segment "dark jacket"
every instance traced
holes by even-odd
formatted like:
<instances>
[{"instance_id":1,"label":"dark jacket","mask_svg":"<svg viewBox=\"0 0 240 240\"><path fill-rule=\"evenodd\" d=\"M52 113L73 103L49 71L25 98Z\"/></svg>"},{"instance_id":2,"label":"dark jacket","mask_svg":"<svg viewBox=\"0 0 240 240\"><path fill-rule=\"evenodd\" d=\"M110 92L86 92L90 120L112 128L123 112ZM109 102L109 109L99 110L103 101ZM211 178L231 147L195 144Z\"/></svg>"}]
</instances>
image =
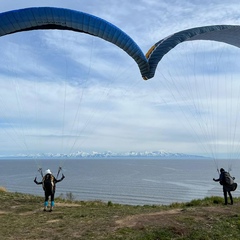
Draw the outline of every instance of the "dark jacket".
<instances>
[{"instance_id":1,"label":"dark jacket","mask_svg":"<svg viewBox=\"0 0 240 240\"><path fill-rule=\"evenodd\" d=\"M218 179L215 179L215 181L219 181L221 185L225 185L226 184L225 177L225 171L222 171L220 174Z\"/></svg>"},{"instance_id":2,"label":"dark jacket","mask_svg":"<svg viewBox=\"0 0 240 240\"><path fill-rule=\"evenodd\" d=\"M226 183L225 176L226 171L224 170L225 171L221 171L221 172L218 179L212 179L215 181L220 183L223 187L223 191L225 192L225 191L229 192L231 191L235 191L237 187L237 183L234 183L230 185ZM233 179L235 179L234 177Z\"/></svg>"},{"instance_id":3,"label":"dark jacket","mask_svg":"<svg viewBox=\"0 0 240 240\"><path fill-rule=\"evenodd\" d=\"M35 177L34 182L39 185L42 184L43 188L44 191L47 192L51 193L55 193L56 187L56 183L61 182L65 177L62 173L62 178L58 180L51 174L46 174L43 178L41 182L38 182Z\"/></svg>"}]
</instances>

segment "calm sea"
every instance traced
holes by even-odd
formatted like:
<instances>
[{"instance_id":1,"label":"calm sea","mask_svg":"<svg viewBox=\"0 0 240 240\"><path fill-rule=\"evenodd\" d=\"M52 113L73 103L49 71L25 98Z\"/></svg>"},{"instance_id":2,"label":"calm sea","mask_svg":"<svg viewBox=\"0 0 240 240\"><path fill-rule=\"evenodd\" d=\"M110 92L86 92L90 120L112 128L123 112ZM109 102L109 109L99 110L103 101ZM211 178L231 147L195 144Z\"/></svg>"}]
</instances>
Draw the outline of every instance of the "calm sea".
<instances>
[{"instance_id":1,"label":"calm sea","mask_svg":"<svg viewBox=\"0 0 240 240\"><path fill-rule=\"evenodd\" d=\"M4 186L9 192L17 192L28 193L43 196L43 191L40 185L36 185L33 181L36 175L40 182L41 177L37 170L39 165L44 169L50 168L56 176L59 165L63 166L63 170L66 177L63 181L57 184L56 196L63 194L72 193L73 197L78 200L95 200L110 201L114 203L118 203L136 205L169 204L175 202L185 202L209 196L222 196L222 187L217 183L212 181L213 177L217 178L218 174L213 160L186 160L182 159L168 160L159 160L148 158L150 159L96 159L72 160L0 160L0 186ZM231 174L236 177L236 183L240 178L240 161L231 161L218 161L219 168L223 167L227 170L230 163L232 168ZM240 186L233 194L235 196L240 196Z\"/></svg>"}]
</instances>

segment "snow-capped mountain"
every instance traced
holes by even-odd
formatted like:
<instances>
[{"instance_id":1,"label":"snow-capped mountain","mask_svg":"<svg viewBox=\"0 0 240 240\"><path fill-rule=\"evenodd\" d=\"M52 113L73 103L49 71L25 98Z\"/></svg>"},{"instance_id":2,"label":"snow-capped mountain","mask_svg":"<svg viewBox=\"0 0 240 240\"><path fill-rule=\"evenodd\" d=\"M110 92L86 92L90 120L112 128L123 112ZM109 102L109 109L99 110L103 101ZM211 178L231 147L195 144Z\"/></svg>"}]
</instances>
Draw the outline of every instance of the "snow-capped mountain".
<instances>
[{"instance_id":1,"label":"snow-capped mountain","mask_svg":"<svg viewBox=\"0 0 240 240\"><path fill-rule=\"evenodd\" d=\"M62 154L58 153L58 154L47 153L31 154L33 155L20 154L12 156L1 156L4 157L25 158L71 158L75 159L86 158L123 158L123 157L127 158L132 158L136 157L141 158L147 157L164 158L204 158L201 156L184 154L182 153L173 153L167 152L163 150L158 150L160 151L145 151L141 152L133 151L122 153L118 153L110 151L100 152L94 151L90 152L78 151L74 153L68 154Z\"/></svg>"}]
</instances>

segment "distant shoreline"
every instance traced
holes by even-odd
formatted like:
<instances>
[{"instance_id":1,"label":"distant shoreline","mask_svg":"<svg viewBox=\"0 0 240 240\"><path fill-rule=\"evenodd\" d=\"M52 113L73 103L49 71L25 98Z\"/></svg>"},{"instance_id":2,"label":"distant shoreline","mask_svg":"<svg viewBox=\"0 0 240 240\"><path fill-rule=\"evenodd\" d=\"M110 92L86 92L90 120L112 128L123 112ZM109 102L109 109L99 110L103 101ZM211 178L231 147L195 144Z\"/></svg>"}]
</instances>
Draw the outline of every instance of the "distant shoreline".
<instances>
[{"instance_id":1,"label":"distant shoreline","mask_svg":"<svg viewBox=\"0 0 240 240\"><path fill-rule=\"evenodd\" d=\"M201 159L206 160L212 160L211 158L200 156L180 156L172 157L174 156L169 157L157 156L102 156L98 156L78 157L50 157L52 156L46 157L38 157L20 156L22 157L16 156L10 156L2 157L4 156L0 157L0 160L60 160L64 159L79 160L90 160L92 159L97 160L108 159L112 160L119 159L139 159L147 160L145 159L164 160L183 160L181 159L190 160L197 160Z\"/></svg>"}]
</instances>

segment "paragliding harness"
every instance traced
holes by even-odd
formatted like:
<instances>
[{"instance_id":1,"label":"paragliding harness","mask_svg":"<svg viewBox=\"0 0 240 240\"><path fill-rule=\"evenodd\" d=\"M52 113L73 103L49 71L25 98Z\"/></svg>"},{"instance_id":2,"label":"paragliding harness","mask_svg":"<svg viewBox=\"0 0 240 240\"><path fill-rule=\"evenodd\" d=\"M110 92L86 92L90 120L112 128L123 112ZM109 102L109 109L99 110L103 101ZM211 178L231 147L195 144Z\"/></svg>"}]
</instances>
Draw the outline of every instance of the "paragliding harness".
<instances>
[{"instance_id":1,"label":"paragliding harness","mask_svg":"<svg viewBox=\"0 0 240 240\"><path fill-rule=\"evenodd\" d=\"M43 175L42 168L39 168L38 170L40 173L42 177L42 184L43 190L49 192L49 193L53 193L55 188L54 177L53 175L49 173L44 176ZM59 167L57 175L57 179L60 173L62 169L63 168Z\"/></svg>"},{"instance_id":2,"label":"paragliding harness","mask_svg":"<svg viewBox=\"0 0 240 240\"><path fill-rule=\"evenodd\" d=\"M235 178L231 176L229 172L225 172L223 173L224 175L222 182L221 180L220 183L222 185L226 185L229 189L231 191L235 191L237 188L237 183L234 182L234 180Z\"/></svg>"},{"instance_id":3,"label":"paragliding harness","mask_svg":"<svg viewBox=\"0 0 240 240\"><path fill-rule=\"evenodd\" d=\"M49 192L53 193L54 191L54 176L51 174L49 173L45 175L42 180L42 184L43 190Z\"/></svg>"}]
</instances>

